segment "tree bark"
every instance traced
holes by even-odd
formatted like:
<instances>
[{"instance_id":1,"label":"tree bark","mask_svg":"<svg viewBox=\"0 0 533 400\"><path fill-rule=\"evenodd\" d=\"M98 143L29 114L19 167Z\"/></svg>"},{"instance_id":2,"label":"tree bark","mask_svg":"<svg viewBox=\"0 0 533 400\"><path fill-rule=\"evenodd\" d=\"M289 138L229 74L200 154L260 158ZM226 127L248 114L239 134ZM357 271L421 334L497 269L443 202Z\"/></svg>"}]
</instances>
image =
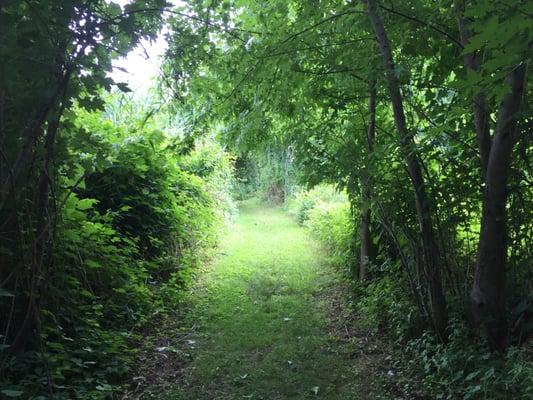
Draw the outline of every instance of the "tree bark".
<instances>
[{"instance_id":1,"label":"tree bark","mask_svg":"<svg viewBox=\"0 0 533 400\"><path fill-rule=\"evenodd\" d=\"M372 193L371 188L372 183L370 178L369 167L365 165L365 170L363 180L362 202L360 234L360 261L359 278L361 282L366 282L368 266L370 259L371 246L372 246L370 226L371 222L371 208L370 206ZM372 155L375 132L376 110L376 100L377 94L376 81L372 80L370 84L370 93L368 106L369 120L366 135L368 155Z\"/></svg>"},{"instance_id":2,"label":"tree bark","mask_svg":"<svg viewBox=\"0 0 533 400\"><path fill-rule=\"evenodd\" d=\"M476 265L476 271L471 296L474 318L485 325L490 345L495 350L505 349L508 344L508 328L505 298L506 280L507 244L506 221L507 183L513 147L517 140L516 128L517 124L517 114L520 110L526 78L526 65L520 65L509 74L507 80L511 87L511 91L503 99L500 108L487 166L483 199L481 226Z\"/></svg>"},{"instance_id":3,"label":"tree bark","mask_svg":"<svg viewBox=\"0 0 533 400\"><path fill-rule=\"evenodd\" d=\"M360 240L360 261L359 278L361 282L365 282L367 278L367 274L368 266L370 260L371 242L371 234L370 230L371 212L370 208L367 203L363 208L361 215ZM368 196L364 194L364 201L369 201Z\"/></svg>"},{"instance_id":4,"label":"tree bark","mask_svg":"<svg viewBox=\"0 0 533 400\"><path fill-rule=\"evenodd\" d=\"M399 83L395 74L395 67L389 41L382 21L377 11L377 5L375 0L368 0L368 14L383 57L396 128L398 132L400 148L405 161L411 182L414 190L417 215L422 238L423 258L422 263L428 287L432 321L437 337L442 341L446 340L447 315L446 302L441 281L438 248L436 243L429 199L426 189L421 167L412 134L407 127Z\"/></svg>"}]
</instances>

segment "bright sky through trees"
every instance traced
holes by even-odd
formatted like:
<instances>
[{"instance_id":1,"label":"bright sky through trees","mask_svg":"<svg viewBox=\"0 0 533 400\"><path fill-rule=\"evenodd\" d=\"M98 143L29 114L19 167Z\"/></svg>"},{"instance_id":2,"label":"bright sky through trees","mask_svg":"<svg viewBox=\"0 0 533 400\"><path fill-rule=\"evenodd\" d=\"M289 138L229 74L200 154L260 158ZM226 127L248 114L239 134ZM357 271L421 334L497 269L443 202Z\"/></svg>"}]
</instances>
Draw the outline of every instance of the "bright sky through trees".
<instances>
[{"instance_id":1,"label":"bright sky through trees","mask_svg":"<svg viewBox=\"0 0 533 400\"><path fill-rule=\"evenodd\" d=\"M153 83L159 72L159 61L166 48L166 40L161 33L156 41L152 42L145 40L125 57L118 59L113 62L114 69L110 76L117 82L127 82L132 90L146 92Z\"/></svg>"},{"instance_id":2,"label":"bright sky through trees","mask_svg":"<svg viewBox=\"0 0 533 400\"><path fill-rule=\"evenodd\" d=\"M127 57L122 57L113 61L114 71L109 75L117 82L126 82L133 91L145 93L153 84L160 71L161 58L167 47L167 42L165 36L166 28L163 28L155 41L151 41L143 39L135 49L128 53ZM132 1L128 0L115 0L114 2L118 4L122 7ZM177 0L171 0L170 3L177 5L183 2Z\"/></svg>"}]
</instances>

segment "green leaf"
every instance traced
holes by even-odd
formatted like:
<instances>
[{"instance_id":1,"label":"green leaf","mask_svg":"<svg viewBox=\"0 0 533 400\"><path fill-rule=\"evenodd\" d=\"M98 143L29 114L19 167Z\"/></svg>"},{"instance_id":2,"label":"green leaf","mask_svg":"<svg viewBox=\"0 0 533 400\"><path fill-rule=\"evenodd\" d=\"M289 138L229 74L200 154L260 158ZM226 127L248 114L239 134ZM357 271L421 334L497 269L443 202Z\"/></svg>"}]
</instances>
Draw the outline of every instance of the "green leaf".
<instances>
[{"instance_id":1,"label":"green leaf","mask_svg":"<svg viewBox=\"0 0 533 400\"><path fill-rule=\"evenodd\" d=\"M93 207L93 205L97 203L97 200L95 199L82 199L76 204L76 208L81 211L84 211L89 209Z\"/></svg>"},{"instance_id":2,"label":"green leaf","mask_svg":"<svg viewBox=\"0 0 533 400\"><path fill-rule=\"evenodd\" d=\"M127 83L121 82L117 83L114 84L118 87L118 89L124 93L127 93L132 91L129 87Z\"/></svg>"},{"instance_id":3,"label":"green leaf","mask_svg":"<svg viewBox=\"0 0 533 400\"><path fill-rule=\"evenodd\" d=\"M93 260L87 260L86 259L85 264L88 268L94 269L98 269L102 267L102 265L97 262Z\"/></svg>"}]
</instances>

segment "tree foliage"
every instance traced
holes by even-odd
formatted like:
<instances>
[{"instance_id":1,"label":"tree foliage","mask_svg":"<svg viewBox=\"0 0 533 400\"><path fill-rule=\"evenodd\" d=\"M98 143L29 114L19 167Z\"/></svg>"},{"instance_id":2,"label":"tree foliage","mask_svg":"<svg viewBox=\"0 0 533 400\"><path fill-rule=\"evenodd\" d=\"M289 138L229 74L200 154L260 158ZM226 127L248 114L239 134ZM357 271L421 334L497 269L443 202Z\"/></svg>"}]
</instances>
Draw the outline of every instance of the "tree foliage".
<instances>
[{"instance_id":1,"label":"tree foliage","mask_svg":"<svg viewBox=\"0 0 533 400\"><path fill-rule=\"evenodd\" d=\"M496 333L498 324L506 331L501 306L503 301L488 282L506 272L505 261L483 262L489 248L506 249L507 235L484 232L505 232L505 225L490 228L492 211L482 213L498 195L498 208L506 204L508 187L519 193L529 190L519 183L530 173L526 155L528 127L531 118L525 93L531 90L525 71L529 66L531 34L527 21L531 6L525 2L491 4L484 1L430 3L417 0L393 7L377 2L276 2L263 3L231 1L197 2L186 3L180 13L192 19L176 17L172 23L175 31L171 38L166 67L171 72L187 71L187 76L175 80L175 87L186 88L193 102L197 102L207 124L211 117L226 124L224 139L240 148L261 148L266 143L278 142L295 149L296 164L309 184L332 180L350 192L354 205L360 208L365 186L371 185L368 202L392 245L418 282L412 282L423 313L430 320L441 339L445 340L446 323L443 284L449 296L464 296L473 278L474 248L478 247L473 302L485 310L473 313L486 322L492 345L501 347L508 333ZM490 114L489 138L494 167L486 178L479 160L484 157L476 142L475 127L470 108L477 94L482 93ZM366 104L374 85L376 89L376 137L369 147L367 133L370 117ZM474 53L478 59L474 69L465 61ZM406 188L410 186L415 198L410 199ZM508 220L503 207L499 219ZM477 246L479 225L482 233Z\"/></svg>"},{"instance_id":2,"label":"tree foliage","mask_svg":"<svg viewBox=\"0 0 533 400\"><path fill-rule=\"evenodd\" d=\"M449 1L431 2L416 0L394 4L378 1L294 1L259 2L237 1L198 1L185 4L171 23L173 28L165 67L170 76L178 76L171 86L187 91L187 99L198 110L200 122L226 124L222 139L236 149L257 150L275 143L294 151L295 166L304 185L332 182L348 192L352 209L361 214L365 229L356 224L358 233L366 232L362 260L370 259L368 279L372 288L388 271L391 264L397 273L390 296L407 291L417 314L414 332L431 329L443 345L453 337L455 316L471 329L472 336L497 352L522 343L531 333L531 281L531 253L526 244L531 240L531 220L527 217L531 202L531 109L528 101L532 88L530 78L532 32L530 27L531 7L530 2Z\"/></svg>"}]
</instances>

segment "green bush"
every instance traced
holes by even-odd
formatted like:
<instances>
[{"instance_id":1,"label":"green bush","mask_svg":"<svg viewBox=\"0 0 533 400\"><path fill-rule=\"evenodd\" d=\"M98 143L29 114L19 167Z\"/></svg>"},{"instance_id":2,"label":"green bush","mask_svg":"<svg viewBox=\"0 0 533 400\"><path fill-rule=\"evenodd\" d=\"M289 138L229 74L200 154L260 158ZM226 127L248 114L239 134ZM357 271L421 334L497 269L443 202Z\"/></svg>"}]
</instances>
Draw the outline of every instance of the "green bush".
<instances>
[{"instance_id":1,"label":"green bush","mask_svg":"<svg viewBox=\"0 0 533 400\"><path fill-rule=\"evenodd\" d=\"M321 184L323 185L318 185L309 190L302 190L295 192L287 202L286 207L289 213L295 217L298 223L303 225L309 218L310 211L319 203L335 203L349 204L347 195L344 192L340 192L332 185Z\"/></svg>"},{"instance_id":2,"label":"green bush","mask_svg":"<svg viewBox=\"0 0 533 400\"><path fill-rule=\"evenodd\" d=\"M352 258L353 244L353 236L354 228L351 216L350 207L348 203L327 203L319 202L310 210L308 219L306 223L312 233L319 241L325 245L334 258L339 263L344 263Z\"/></svg>"},{"instance_id":3,"label":"green bush","mask_svg":"<svg viewBox=\"0 0 533 400\"><path fill-rule=\"evenodd\" d=\"M381 265L371 265L373 279L365 286L355 283L357 295L356 306L359 318L359 324L377 333L384 333L403 353L397 357L396 367L404 372L408 377L404 383L406 392L415 387L413 380L421 379L424 391L435 399L493 400L504 399L530 399L533 395L533 364L523 348L511 347L504 356L490 352L486 344L474 341L471 331L465 326L464 317L452 318L449 341L445 344L437 342L434 334L422 331L427 322L421 320L420 313L413 301L411 295L403 289L408 286L399 263L386 259ZM349 259L354 262L350 247L354 227L348 207L343 203L331 203L317 202L309 212L306 224L314 235L329 250L337 264L345 265ZM456 306L451 312L457 312L462 308Z\"/></svg>"},{"instance_id":4,"label":"green bush","mask_svg":"<svg viewBox=\"0 0 533 400\"><path fill-rule=\"evenodd\" d=\"M208 192L216 204L215 210L221 220L228 220L233 218L237 212L237 207L232 195L235 186L234 167L234 162L230 155L222 149L222 146L213 140L205 139L197 142L194 149L185 156L180 159L179 164L181 168L190 173L203 179L205 183Z\"/></svg>"},{"instance_id":5,"label":"green bush","mask_svg":"<svg viewBox=\"0 0 533 400\"><path fill-rule=\"evenodd\" d=\"M315 200L311 197L307 191L298 191L288 200L287 205L288 212L295 217L296 221L301 225L308 220L310 211L315 205Z\"/></svg>"},{"instance_id":6,"label":"green bush","mask_svg":"<svg viewBox=\"0 0 533 400\"><path fill-rule=\"evenodd\" d=\"M122 236L112 226L111 215L101 215L94 210L95 199L80 199L72 193L66 202L56 234L56 248L48 292L42 296L39 318L41 343L37 349L6 358L8 375L0 383L14 392L21 392L22 398L47 398L51 390L57 399L83 398L92 399L103 398L117 388L118 378L126 372L134 354L131 343L135 336L132 329L143 325L151 313L161 305L145 283L149 276L145 263L135 259L138 252L136 241Z\"/></svg>"},{"instance_id":7,"label":"green bush","mask_svg":"<svg viewBox=\"0 0 533 400\"><path fill-rule=\"evenodd\" d=\"M365 286L352 281L358 295L355 302L360 324L368 330L385 333L402 353L397 357L396 368L403 371L399 384L403 385L405 392L420 391L420 384L415 382L422 381L423 390L433 399L462 399L466 400L481 399L529 399L533 397L533 364L523 349L511 347L503 357L490 352L486 345L472 340L473 336L464 323L464 317L452 318L449 341L445 344L437 342L434 335L423 330L428 321L423 321L420 312L406 288L409 284L400 263L382 256L378 258L380 265L370 265L372 279ZM325 246L337 266L353 266L356 262L353 250L356 225L346 196L328 185L319 185L311 190L297 192L287 203L288 212L296 218L299 223L307 226L314 237ZM458 306L450 311L457 314L462 308Z\"/></svg>"},{"instance_id":8,"label":"green bush","mask_svg":"<svg viewBox=\"0 0 533 400\"><path fill-rule=\"evenodd\" d=\"M295 193L287 203L286 207L289 213L294 216L299 223L305 225L318 240L330 253L332 262L337 265L351 268L354 264L353 245L354 232L355 226L351 215L350 206L346 193L337 191L332 185L319 185L308 191L300 191Z\"/></svg>"},{"instance_id":9,"label":"green bush","mask_svg":"<svg viewBox=\"0 0 533 400\"><path fill-rule=\"evenodd\" d=\"M242 155L235 158L234 167L234 182L232 186L232 195L237 200L247 200L257 195L259 188L259 181L258 176L259 174L257 162L249 155Z\"/></svg>"},{"instance_id":10,"label":"green bush","mask_svg":"<svg viewBox=\"0 0 533 400\"><path fill-rule=\"evenodd\" d=\"M379 332L386 332L395 342L402 342L416 335L420 325L418 317L418 311L407 293L401 289L401 285L398 285L398 274L394 274L391 270L393 266L387 263L380 268L389 270L389 273L380 278L370 282L362 290L357 303L357 309L360 316L360 322L369 329Z\"/></svg>"},{"instance_id":11,"label":"green bush","mask_svg":"<svg viewBox=\"0 0 533 400\"><path fill-rule=\"evenodd\" d=\"M53 258L46 292L40 293L38 323L40 342L29 345L26 351L3 357L2 394L20 398L89 399L105 399L120 388L120 383L132 364L141 328L156 315L171 310L177 306L197 266L206 259L217 242L221 224L234 210L229 196L232 168L229 156L217 145L201 142L188 156L175 150L179 143L173 143L161 132L147 127L135 132L129 128L113 125L99 114L80 113L74 126L63 133L63 156L67 161L58 167L57 174L63 189L59 194L64 200L57 222Z\"/></svg>"},{"instance_id":12,"label":"green bush","mask_svg":"<svg viewBox=\"0 0 533 400\"><path fill-rule=\"evenodd\" d=\"M527 355L524 349L513 347L509 348L504 355L491 353L485 344L472 341L471 334L460 318L456 318L451 325L449 342L445 344L437 343L433 335L428 332L415 340L410 341L404 349L409 357L402 357L399 362L399 367L404 368L416 375L423 377L422 382L426 390L433 398L440 399L488 400L521 399L533 399L533 363L527 359Z\"/></svg>"}]
</instances>

